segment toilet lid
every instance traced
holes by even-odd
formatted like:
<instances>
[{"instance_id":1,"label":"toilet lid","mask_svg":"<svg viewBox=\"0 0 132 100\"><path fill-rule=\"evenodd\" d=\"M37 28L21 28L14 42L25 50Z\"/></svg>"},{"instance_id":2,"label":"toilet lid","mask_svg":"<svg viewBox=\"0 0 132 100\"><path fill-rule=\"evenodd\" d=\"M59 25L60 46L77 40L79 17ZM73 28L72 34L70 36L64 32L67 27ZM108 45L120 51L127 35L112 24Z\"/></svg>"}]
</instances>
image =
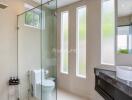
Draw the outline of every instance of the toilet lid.
<instances>
[{"instance_id":1,"label":"toilet lid","mask_svg":"<svg viewBox=\"0 0 132 100\"><path fill-rule=\"evenodd\" d=\"M46 87L55 86L55 82L51 80L43 80L42 83L42 85Z\"/></svg>"}]
</instances>

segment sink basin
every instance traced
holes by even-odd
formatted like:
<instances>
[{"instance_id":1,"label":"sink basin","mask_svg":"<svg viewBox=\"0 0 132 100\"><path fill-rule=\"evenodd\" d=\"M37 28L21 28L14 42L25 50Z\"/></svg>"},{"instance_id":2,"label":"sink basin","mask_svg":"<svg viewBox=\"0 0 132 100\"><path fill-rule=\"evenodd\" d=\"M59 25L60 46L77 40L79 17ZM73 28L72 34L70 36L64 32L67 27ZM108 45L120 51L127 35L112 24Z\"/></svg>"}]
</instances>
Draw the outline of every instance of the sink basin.
<instances>
[{"instance_id":1,"label":"sink basin","mask_svg":"<svg viewBox=\"0 0 132 100\"><path fill-rule=\"evenodd\" d=\"M116 69L116 74L118 78L124 80L128 81L132 81L132 67L126 66L117 66Z\"/></svg>"}]
</instances>

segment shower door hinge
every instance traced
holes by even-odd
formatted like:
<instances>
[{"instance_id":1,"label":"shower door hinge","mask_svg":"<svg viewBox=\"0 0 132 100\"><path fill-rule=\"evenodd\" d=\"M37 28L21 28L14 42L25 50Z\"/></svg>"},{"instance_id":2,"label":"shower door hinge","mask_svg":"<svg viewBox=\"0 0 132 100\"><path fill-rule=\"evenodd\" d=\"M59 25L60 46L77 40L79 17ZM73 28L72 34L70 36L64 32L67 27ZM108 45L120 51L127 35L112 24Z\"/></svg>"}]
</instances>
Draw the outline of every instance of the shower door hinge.
<instances>
[{"instance_id":1,"label":"shower door hinge","mask_svg":"<svg viewBox=\"0 0 132 100\"><path fill-rule=\"evenodd\" d=\"M19 30L19 27L17 27L17 30Z\"/></svg>"},{"instance_id":2,"label":"shower door hinge","mask_svg":"<svg viewBox=\"0 0 132 100\"><path fill-rule=\"evenodd\" d=\"M57 16L57 12L56 11L51 13L53 17L54 16Z\"/></svg>"},{"instance_id":3,"label":"shower door hinge","mask_svg":"<svg viewBox=\"0 0 132 100\"><path fill-rule=\"evenodd\" d=\"M57 11L55 11L54 14L54 16L57 16Z\"/></svg>"}]
</instances>

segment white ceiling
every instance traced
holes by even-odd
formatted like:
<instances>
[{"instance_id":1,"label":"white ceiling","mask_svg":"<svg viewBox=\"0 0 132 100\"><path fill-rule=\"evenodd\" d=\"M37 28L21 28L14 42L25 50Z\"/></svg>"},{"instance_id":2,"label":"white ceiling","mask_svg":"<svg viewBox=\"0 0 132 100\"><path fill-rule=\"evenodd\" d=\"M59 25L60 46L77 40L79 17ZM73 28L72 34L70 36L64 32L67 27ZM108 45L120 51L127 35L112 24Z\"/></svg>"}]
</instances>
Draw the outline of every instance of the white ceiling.
<instances>
[{"instance_id":1,"label":"white ceiling","mask_svg":"<svg viewBox=\"0 0 132 100\"><path fill-rule=\"evenodd\" d=\"M61 7L71 4L75 2L79 1L81 0L57 0L57 6L58 8ZM48 1L51 1L49 0L42 0L43 2L44 3ZM36 1L37 1L38 0L36 0Z\"/></svg>"},{"instance_id":2,"label":"white ceiling","mask_svg":"<svg viewBox=\"0 0 132 100\"><path fill-rule=\"evenodd\" d=\"M73 3L80 1L81 0L57 0L57 8L59 8ZM35 6L40 5L41 1L41 0L24 0L25 2L30 3L35 3L34 7ZM49 6L50 8L54 8L55 6L55 0L52 0L54 1L49 3L51 4L46 6ZM51 0L42 0L42 2L45 3L49 1L53 1Z\"/></svg>"},{"instance_id":3,"label":"white ceiling","mask_svg":"<svg viewBox=\"0 0 132 100\"><path fill-rule=\"evenodd\" d=\"M124 16L131 15L132 13L132 0L118 0L118 16Z\"/></svg>"},{"instance_id":4,"label":"white ceiling","mask_svg":"<svg viewBox=\"0 0 132 100\"><path fill-rule=\"evenodd\" d=\"M59 0L57 1L58 3L58 7L62 7L73 3L81 0Z\"/></svg>"}]
</instances>

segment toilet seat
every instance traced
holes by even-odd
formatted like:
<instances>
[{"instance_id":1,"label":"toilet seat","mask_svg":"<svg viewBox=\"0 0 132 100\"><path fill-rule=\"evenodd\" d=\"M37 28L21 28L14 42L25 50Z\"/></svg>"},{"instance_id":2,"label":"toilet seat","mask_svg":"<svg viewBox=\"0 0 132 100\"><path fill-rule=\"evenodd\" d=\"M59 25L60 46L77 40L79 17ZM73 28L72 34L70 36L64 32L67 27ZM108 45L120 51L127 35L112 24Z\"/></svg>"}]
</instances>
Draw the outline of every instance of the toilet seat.
<instances>
[{"instance_id":1,"label":"toilet seat","mask_svg":"<svg viewBox=\"0 0 132 100\"><path fill-rule=\"evenodd\" d=\"M43 80L41 84L40 82L39 85L43 84L42 85L42 86L47 87L54 87L55 86L55 82L51 80Z\"/></svg>"},{"instance_id":2,"label":"toilet seat","mask_svg":"<svg viewBox=\"0 0 132 100\"><path fill-rule=\"evenodd\" d=\"M55 82L52 78L50 79L46 79L45 77L44 70L33 70L31 73L31 83L33 90L32 92L34 97L38 98L36 99L48 100L53 100L48 98L51 98L51 96L55 88ZM43 98L40 97L44 96L43 97Z\"/></svg>"},{"instance_id":3,"label":"toilet seat","mask_svg":"<svg viewBox=\"0 0 132 100\"><path fill-rule=\"evenodd\" d=\"M51 80L43 80L42 83L43 86L46 87L54 87L55 86L55 82Z\"/></svg>"}]
</instances>

